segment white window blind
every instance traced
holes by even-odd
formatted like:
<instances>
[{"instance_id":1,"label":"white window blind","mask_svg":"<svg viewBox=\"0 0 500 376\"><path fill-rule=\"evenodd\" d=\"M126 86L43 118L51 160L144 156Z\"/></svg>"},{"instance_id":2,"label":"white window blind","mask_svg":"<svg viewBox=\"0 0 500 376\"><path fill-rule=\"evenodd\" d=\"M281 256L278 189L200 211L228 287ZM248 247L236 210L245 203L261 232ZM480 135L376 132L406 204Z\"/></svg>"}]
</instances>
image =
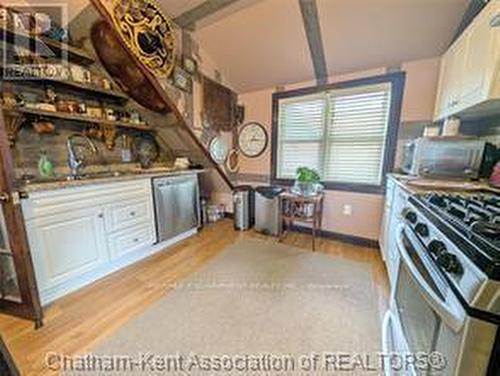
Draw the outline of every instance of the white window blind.
<instances>
[{"instance_id":1,"label":"white window blind","mask_svg":"<svg viewBox=\"0 0 500 376\"><path fill-rule=\"evenodd\" d=\"M318 94L281 100L279 104L278 151L277 178L295 178L296 167L305 166L317 169L323 180L329 182L380 185L382 181L385 147L388 129L391 95L391 83L386 83L331 91Z\"/></svg>"},{"instance_id":2,"label":"white window blind","mask_svg":"<svg viewBox=\"0 0 500 376\"><path fill-rule=\"evenodd\" d=\"M388 126L390 103L390 84L385 85L367 86L354 89L332 91L329 95L328 105L330 114L328 128L328 144L324 167L324 177L325 181L378 185L382 182L383 163Z\"/></svg>"},{"instance_id":3,"label":"white window blind","mask_svg":"<svg viewBox=\"0 0 500 376\"><path fill-rule=\"evenodd\" d=\"M281 178L294 178L298 167L305 166L321 171L322 167L322 147L324 135L325 114L327 99L325 95L319 95L295 98L291 100L284 100L280 102L279 109L279 115L278 168L277 175Z\"/></svg>"}]
</instances>

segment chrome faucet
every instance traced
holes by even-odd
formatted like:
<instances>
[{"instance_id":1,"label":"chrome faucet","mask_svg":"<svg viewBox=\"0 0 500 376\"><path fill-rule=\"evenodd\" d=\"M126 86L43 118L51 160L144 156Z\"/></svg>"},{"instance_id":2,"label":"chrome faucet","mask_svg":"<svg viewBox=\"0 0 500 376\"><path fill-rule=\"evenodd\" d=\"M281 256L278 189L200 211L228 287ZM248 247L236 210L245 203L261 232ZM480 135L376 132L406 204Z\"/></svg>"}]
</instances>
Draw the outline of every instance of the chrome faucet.
<instances>
[{"instance_id":1,"label":"chrome faucet","mask_svg":"<svg viewBox=\"0 0 500 376\"><path fill-rule=\"evenodd\" d=\"M78 157L73 142L74 139L78 137L82 138L87 144L87 145L94 154L98 154L98 150L94 143L86 136L80 133L74 133L68 137L66 145L67 149L68 165L70 169L69 179L78 179L80 176L80 170L84 167L85 163L84 157Z\"/></svg>"}]
</instances>

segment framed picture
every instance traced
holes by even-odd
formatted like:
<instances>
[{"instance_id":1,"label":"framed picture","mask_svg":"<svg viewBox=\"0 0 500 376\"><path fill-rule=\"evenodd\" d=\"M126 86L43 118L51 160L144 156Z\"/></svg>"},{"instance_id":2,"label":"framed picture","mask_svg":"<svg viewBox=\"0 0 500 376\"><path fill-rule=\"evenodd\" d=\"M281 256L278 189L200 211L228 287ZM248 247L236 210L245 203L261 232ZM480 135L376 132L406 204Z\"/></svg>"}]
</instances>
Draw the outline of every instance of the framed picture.
<instances>
[{"instance_id":1,"label":"framed picture","mask_svg":"<svg viewBox=\"0 0 500 376\"><path fill-rule=\"evenodd\" d=\"M185 56L183 59L183 67L185 71L192 75L195 75L198 71L198 62L194 59L190 57Z\"/></svg>"},{"instance_id":2,"label":"framed picture","mask_svg":"<svg viewBox=\"0 0 500 376\"><path fill-rule=\"evenodd\" d=\"M191 93L192 93L193 85L192 79L191 77L185 70L178 66L177 65L174 69L173 76L173 82L174 86L186 92Z\"/></svg>"}]
</instances>

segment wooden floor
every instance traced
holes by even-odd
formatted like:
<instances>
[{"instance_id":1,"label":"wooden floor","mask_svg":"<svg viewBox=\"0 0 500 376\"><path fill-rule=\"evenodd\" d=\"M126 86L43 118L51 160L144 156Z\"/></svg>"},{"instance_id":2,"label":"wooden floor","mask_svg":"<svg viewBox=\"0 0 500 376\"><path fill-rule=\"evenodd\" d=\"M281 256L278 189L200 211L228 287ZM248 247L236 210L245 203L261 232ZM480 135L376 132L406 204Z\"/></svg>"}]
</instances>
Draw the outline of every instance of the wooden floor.
<instances>
[{"instance_id":1,"label":"wooden floor","mask_svg":"<svg viewBox=\"0 0 500 376\"><path fill-rule=\"evenodd\" d=\"M233 230L231 221L226 220L217 224L207 227L199 234L180 243L166 252L161 252L126 269L110 276L59 300L45 309L45 326L35 332L32 323L0 314L0 332L14 356L15 360L23 375L53 375L46 366L45 359L47 353L52 352L68 355L89 351L104 338L111 335L124 324L145 310L156 301L168 294L168 286L188 275L204 265L210 259L236 240L247 237L259 238L273 243L276 239L251 232L239 233ZM388 283L384 266L377 250L355 246L334 241L322 239L317 246L318 251L337 257L365 263L371 267L373 281L378 290L379 316L386 310L388 299ZM291 233L283 243L310 249L311 245L310 235Z\"/></svg>"}]
</instances>

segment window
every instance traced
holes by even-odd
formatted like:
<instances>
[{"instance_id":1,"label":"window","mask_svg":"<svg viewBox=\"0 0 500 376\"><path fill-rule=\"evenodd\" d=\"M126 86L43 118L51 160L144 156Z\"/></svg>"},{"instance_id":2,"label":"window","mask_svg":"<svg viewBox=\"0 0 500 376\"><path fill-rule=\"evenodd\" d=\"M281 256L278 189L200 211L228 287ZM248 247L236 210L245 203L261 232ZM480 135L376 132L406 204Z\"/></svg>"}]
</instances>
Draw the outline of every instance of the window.
<instances>
[{"instance_id":1,"label":"window","mask_svg":"<svg viewBox=\"0 0 500 376\"><path fill-rule=\"evenodd\" d=\"M305 166L317 169L328 188L346 188L354 186L379 187L383 186L385 173L390 168L394 158L395 138L401 105L403 73L394 74L321 87L274 94L273 103L275 115L273 154L273 177L279 181L294 180L297 167Z\"/></svg>"}]
</instances>

